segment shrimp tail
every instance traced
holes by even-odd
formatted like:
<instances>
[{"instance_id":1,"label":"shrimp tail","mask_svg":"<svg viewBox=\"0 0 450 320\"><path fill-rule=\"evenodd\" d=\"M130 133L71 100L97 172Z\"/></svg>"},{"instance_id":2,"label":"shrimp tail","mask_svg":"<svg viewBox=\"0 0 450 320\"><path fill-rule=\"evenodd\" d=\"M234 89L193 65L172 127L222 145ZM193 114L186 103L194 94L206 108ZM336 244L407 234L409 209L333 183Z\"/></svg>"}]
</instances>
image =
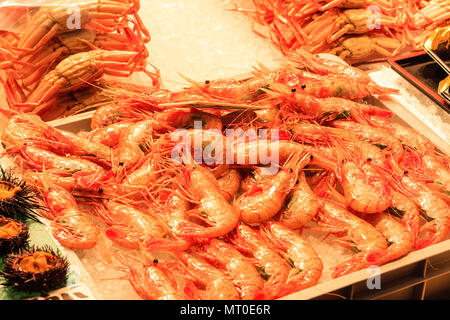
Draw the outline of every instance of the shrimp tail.
<instances>
[{"instance_id":1,"label":"shrimp tail","mask_svg":"<svg viewBox=\"0 0 450 320\"><path fill-rule=\"evenodd\" d=\"M386 249L376 250L378 251L365 252L361 252L353 256L349 259L341 263L334 267L332 275L333 278L337 278L345 275L362 269L372 264L376 264L376 262L381 260L386 253Z\"/></svg>"},{"instance_id":2,"label":"shrimp tail","mask_svg":"<svg viewBox=\"0 0 450 320\"><path fill-rule=\"evenodd\" d=\"M442 221L440 224L436 219L427 223L421 228L420 232L428 232L433 233L420 239L416 241L415 247L417 250L422 249L429 246L437 243L445 239L449 229L449 219L445 219L448 221Z\"/></svg>"},{"instance_id":3,"label":"shrimp tail","mask_svg":"<svg viewBox=\"0 0 450 320\"><path fill-rule=\"evenodd\" d=\"M189 300L199 300L201 299L199 290L192 281L186 279L185 281L186 283L183 290L184 293Z\"/></svg>"},{"instance_id":4,"label":"shrimp tail","mask_svg":"<svg viewBox=\"0 0 450 320\"><path fill-rule=\"evenodd\" d=\"M253 300L268 300L267 292L266 294L265 292L261 290L260 292L255 293Z\"/></svg>"},{"instance_id":5,"label":"shrimp tail","mask_svg":"<svg viewBox=\"0 0 450 320\"><path fill-rule=\"evenodd\" d=\"M112 241L116 244L122 247L130 249L139 249L140 245L140 244L137 237L132 233L128 230L123 230L119 226L115 227L111 227L109 228L105 231L105 235Z\"/></svg>"},{"instance_id":6,"label":"shrimp tail","mask_svg":"<svg viewBox=\"0 0 450 320\"><path fill-rule=\"evenodd\" d=\"M177 235L184 237L208 237L209 231L213 231L214 227L207 228L203 227L202 226L192 222L188 221L180 221L174 231Z\"/></svg>"}]
</instances>

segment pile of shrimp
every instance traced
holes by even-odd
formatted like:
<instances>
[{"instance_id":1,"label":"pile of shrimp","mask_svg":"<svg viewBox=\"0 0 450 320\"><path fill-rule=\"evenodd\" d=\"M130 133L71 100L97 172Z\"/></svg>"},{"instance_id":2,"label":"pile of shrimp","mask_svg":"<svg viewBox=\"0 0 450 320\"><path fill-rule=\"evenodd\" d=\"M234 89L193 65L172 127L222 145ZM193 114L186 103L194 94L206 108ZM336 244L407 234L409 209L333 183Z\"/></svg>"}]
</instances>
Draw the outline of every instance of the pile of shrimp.
<instances>
[{"instance_id":1,"label":"pile of shrimp","mask_svg":"<svg viewBox=\"0 0 450 320\"><path fill-rule=\"evenodd\" d=\"M139 0L104 0L76 1L58 0L41 6L5 4L0 9L0 18L7 20L2 25L0 36L0 65L2 85L9 108L1 108L1 112L9 116L19 113L26 113L38 115L46 121L62 118L112 102L101 95L98 88L106 86L104 76L128 77L135 72L142 72L149 76L154 86L159 86L159 71L148 64L147 60L149 53L146 46L150 41L151 37L138 14L140 7Z\"/></svg>"},{"instance_id":2,"label":"pile of shrimp","mask_svg":"<svg viewBox=\"0 0 450 320\"><path fill-rule=\"evenodd\" d=\"M422 45L436 28L450 25L450 17L447 0L403 0L397 1L375 0L328 0L298 1L286 0L282 1L274 0L235 0L232 10L246 14L256 23L254 30L256 34L271 41L284 55L301 47L308 47L312 53L330 53L335 54L350 63L366 62L371 59L377 59L395 56L400 53L422 49Z\"/></svg>"},{"instance_id":3,"label":"pile of shrimp","mask_svg":"<svg viewBox=\"0 0 450 320\"><path fill-rule=\"evenodd\" d=\"M38 189L47 208L41 213L50 223L53 236L65 247L85 250L108 243L111 267L122 272L137 293L144 299L276 299L317 284L327 268L335 278L375 265L381 265L446 239L450 225L450 160L419 132L391 120L392 111L363 102L366 97L396 94L395 90L378 86L361 70L314 56L300 49L278 69L271 70L259 65L245 80L221 79L199 82L186 78L189 86L177 92L153 88L142 91L127 88L103 89L101 93L113 99L115 104L97 108L91 122L91 131L76 134L52 127L35 115L18 115L11 117L2 134L3 152L15 162L24 180ZM325 266L315 247L303 235L306 229L312 229L348 249L349 257L333 266Z\"/></svg>"}]
</instances>

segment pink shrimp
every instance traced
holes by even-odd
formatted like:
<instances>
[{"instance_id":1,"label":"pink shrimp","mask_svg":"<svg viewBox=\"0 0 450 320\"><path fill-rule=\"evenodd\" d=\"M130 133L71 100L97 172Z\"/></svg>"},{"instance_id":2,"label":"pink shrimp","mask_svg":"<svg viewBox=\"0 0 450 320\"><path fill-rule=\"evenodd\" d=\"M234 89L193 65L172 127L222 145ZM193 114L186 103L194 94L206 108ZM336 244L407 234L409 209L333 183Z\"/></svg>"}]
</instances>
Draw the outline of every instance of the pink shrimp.
<instances>
[{"instance_id":1,"label":"pink shrimp","mask_svg":"<svg viewBox=\"0 0 450 320\"><path fill-rule=\"evenodd\" d=\"M438 243L444 240L450 228L450 210L447 204L430 189L424 184L405 175L399 178L399 191L404 192L420 207L419 213L428 221L425 225L421 227L419 237L415 244L416 249L421 249L430 245ZM424 232L426 235L422 236Z\"/></svg>"},{"instance_id":2,"label":"pink shrimp","mask_svg":"<svg viewBox=\"0 0 450 320\"><path fill-rule=\"evenodd\" d=\"M178 224L188 220L188 212L191 206L189 202L180 196L179 192L175 190L169 197L161 210L162 212L158 215L162 221L165 221L166 225L172 230L176 230ZM194 243L193 241L187 238L177 237L174 232L165 235L165 238L160 238L154 237L145 241L144 246L148 252L165 251L175 252L188 250Z\"/></svg>"},{"instance_id":3,"label":"pink shrimp","mask_svg":"<svg viewBox=\"0 0 450 320\"><path fill-rule=\"evenodd\" d=\"M261 227L261 234L278 249L281 250L282 254L292 267L289 273L284 290L286 294L294 292L313 286L318 283L323 271L323 265L322 261L310 244L302 238L299 234L288 228L276 222L270 221L267 224Z\"/></svg>"},{"instance_id":4,"label":"pink shrimp","mask_svg":"<svg viewBox=\"0 0 450 320\"><path fill-rule=\"evenodd\" d=\"M242 223L236 227L235 231L232 235L231 241L242 251L252 255L258 262L258 271L263 279L267 280L264 285L264 289L260 294L266 299L274 299L280 297L283 293L289 274L289 267L285 259L281 257L273 246L264 240L260 234L252 228Z\"/></svg>"},{"instance_id":5,"label":"pink shrimp","mask_svg":"<svg viewBox=\"0 0 450 320\"><path fill-rule=\"evenodd\" d=\"M374 213L384 211L390 206L392 199L392 195L388 177L385 174L379 167L372 163L371 159L356 149L354 153L344 149L345 145L336 140L334 145L339 153L338 164L333 160L328 159L318 150L312 152L314 156L313 163L330 171L335 172L342 186L347 205L358 212L369 213Z\"/></svg>"},{"instance_id":6,"label":"pink shrimp","mask_svg":"<svg viewBox=\"0 0 450 320\"><path fill-rule=\"evenodd\" d=\"M380 265L399 258L410 252L414 247L414 241L412 236L404 226L386 213L376 213L378 214L367 215L363 218L370 223L385 237L388 242L388 247L385 254L375 263Z\"/></svg>"},{"instance_id":7,"label":"pink shrimp","mask_svg":"<svg viewBox=\"0 0 450 320\"><path fill-rule=\"evenodd\" d=\"M319 203L316 194L311 189L306 179L304 172L300 172L297 179L297 182L288 196L288 200L285 208L281 212L279 223L292 229L297 229L302 227L308 223L313 218L317 212L319 207Z\"/></svg>"},{"instance_id":8,"label":"pink shrimp","mask_svg":"<svg viewBox=\"0 0 450 320\"><path fill-rule=\"evenodd\" d=\"M71 174L78 172L94 172L103 173L104 169L93 162L73 156L60 156L52 152L41 149L31 146L25 145L15 152L20 154L21 157L27 165L37 170L41 171L44 169L53 169L59 171L60 173Z\"/></svg>"},{"instance_id":9,"label":"pink shrimp","mask_svg":"<svg viewBox=\"0 0 450 320\"><path fill-rule=\"evenodd\" d=\"M359 218L348 211L341 205L335 201L324 199L320 199L320 208L315 220L320 224L322 231L341 235L338 243L357 252L354 256L347 260L336 265L333 270L332 277L336 278L344 275L367 267L379 260L386 254L387 243L383 235L367 222Z\"/></svg>"},{"instance_id":10,"label":"pink shrimp","mask_svg":"<svg viewBox=\"0 0 450 320\"><path fill-rule=\"evenodd\" d=\"M414 243L416 242L420 229L420 214L418 209L415 203L409 198L398 192L394 190L392 192L393 197L391 206L386 210L391 214L400 218L403 225L409 232Z\"/></svg>"},{"instance_id":11,"label":"pink shrimp","mask_svg":"<svg viewBox=\"0 0 450 320\"><path fill-rule=\"evenodd\" d=\"M219 264L225 268L239 291L241 299L246 300L254 300L256 297L264 287L264 281L259 274L257 269L250 259L242 255L233 245L217 239L211 239L211 241L201 247L200 254L208 261L214 264Z\"/></svg>"},{"instance_id":12,"label":"pink shrimp","mask_svg":"<svg viewBox=\"0 0 450 320\"><path fill-rule=\"evenodd\" d=\"M67 176L67 177L54 174L48 171L40 172L30 171L23 172L22 176L24 180L38 188L44 188L44 182L50 185L55 185L66 190L71 194L75 195L84 196L88 195L92 196L96 195L100 197L103 193L102 185L101 183L104 178L105 177L97 172L79 172L75 173L71 176Z\"/></svg>"},{"instance_id":13,"label":"pink shrimp","mask_svg":"<svg viewBox=\"0 0 450 320\"><path fill-rule=\"evenodd\" d=\"M194 201L199 202L199 207L189 212L190 217L195 217L206 223L207 227L190 221L182 221L177 225L175 233L180 236L184 237L205 238L213 238L227 234L235 228L239 221L239 215L235 208L229 204L222 194L216 179L209 169L203 167L195 163L184 164L186 169L185 176L185 184Z\"/></svg>"},{"instance_id":14,"label":"pink shrimp","mask_svg":"<svg viewBox=\"0 0 450 320\"><path fill-rule=\"evenodd\" d=\"M397 162L401 160L404 154L402 143L396 137L391 135L384 130L380 130L380 129L350 121L337 120L333 122L333 126L337 128L344 129L355 134L359 139L363 140L368 141L378 147L387 155L391 155Z\"/></svg>"},{"instance_id":15,"label":"pink shrimp","mask_svg":"<svg viewBox=\"0 0 450 320\"><path fill-rule=\"evenodd\" d=\"M264 185L256 185L251 189L237 198L233 205L239 213L241 220L247 223L259 223L267 220L271 218L280 211L286 198L294 186L297 180L298 172L310 161L310 153L294 155L291 160L288 160L280 171L271 179L263 179Z\"/></svg>"},{"instance_id":16,"label":"pink shrimp","mask_svg":"<svg viewBox=\"0 0 450 320\"><path fill-rule=\"evenodd\" d=\"M75 249L90 249L96 245L100 238L100 232L94 223L80 210L74 197L67 191L61 188L53 186L44 191L44 198L46 204L50 210L45 215L52 220L51 226L53 236L64 246Z\"/></svg>"},{"instance_id":17,"label":"pink shrimp","mask_svg":"<svg viewBox=\"0 0 450 320\"><path fill-rule=\"evenodd\" d=\"M87 133L85 137L94 143L99 143L112 148L118 146L120 136L123 131L134 123L130 122L119 122L104 127L95 129Z\"/></svg>"},{"instance_id":18,"label":"pink shrimp","mask_svg":"<svg viewBox=\"0 0 450 320\"><path fill-rule=\"evenodd\" d=\"M170 271L165 268L160 266L158 260L140 262L138 263L132 262L122 257L120 257L121 263L125 266L120 268L126 272L128 280L137 294L142 298L148 300L183 300L187 298L184 294L179 292L177 283Z\"/></svg>"},{"instance_id":19,"label":"pink shrimp","mask_svg":"<svg viewBox=\"0 0 450 320\"><path fill-rule=\"evenodd\" d=\"M199 297L203 300L239 300L240 296L238 291L233 282L225 273L208 263L204 260L186 252L181 252L176 254L177 260L184 265L185 273L189 275L194 279L193 281L204 288L204 290L200 290Z\"/></svg>"},{"instance_id":20,"label":"pink shrimp","mask_svg":"<svg viewBox=\"0 0 450 320\"><path fill-rule=\"evenodd\" d=\"M106 230L105 234L110 240L122 247L133 249L139 249L147 239L156 238L163 238L167 235L168 231L159 219L133 206L110 200L103 204L103 205L94 207L98 217L107 223L111 227Z\"/></svg>"}]
</instances>

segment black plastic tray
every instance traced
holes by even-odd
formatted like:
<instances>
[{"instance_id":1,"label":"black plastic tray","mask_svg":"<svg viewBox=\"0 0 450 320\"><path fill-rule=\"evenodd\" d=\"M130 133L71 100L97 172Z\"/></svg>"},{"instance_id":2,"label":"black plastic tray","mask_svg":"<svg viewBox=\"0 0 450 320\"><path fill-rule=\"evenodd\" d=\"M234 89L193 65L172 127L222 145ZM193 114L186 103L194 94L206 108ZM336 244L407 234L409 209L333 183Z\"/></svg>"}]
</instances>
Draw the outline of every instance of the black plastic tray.
<instances>
[{"instance_id":1,"label":"black plastic tray","mask_svg":"<svg viewBox=\"0 0 450 320\"><path fill-rule=\"evenodd\" d=\"M395 70L407 80L428 96L449 113L450 113L450 105L446 102L444 98L439 95L438 90L439 82L446 78L449 75L424 51L420 51L415 53L403 56L392 58L388 60L394 70ZM448 56L442 58L446 64L450 65L450 57Z\"/></svg>"}]
</instances>

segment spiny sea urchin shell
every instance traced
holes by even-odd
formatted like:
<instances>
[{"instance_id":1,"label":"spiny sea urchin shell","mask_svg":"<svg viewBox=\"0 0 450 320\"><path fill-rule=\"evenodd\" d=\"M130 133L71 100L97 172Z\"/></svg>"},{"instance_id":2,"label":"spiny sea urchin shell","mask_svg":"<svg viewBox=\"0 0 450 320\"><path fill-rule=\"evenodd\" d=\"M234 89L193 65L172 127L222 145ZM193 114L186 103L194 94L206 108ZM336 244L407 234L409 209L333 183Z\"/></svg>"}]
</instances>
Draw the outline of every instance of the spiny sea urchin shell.
<instances>
[{"instance_id":1,"label":"spiny sea urchin shell","mask_svg":"<svg viewBox=\"0 0 450 320\"><path fill-rule=\"evenodd\" d=\"M37 190L30 186L24 181L14 176L12 169L6 170L0 167L0 216L15 219L30 219L39 222L38 217L37 210L42 209L38 198L39 194Z\"/></svg>"},{"instance_id":2,"label":"spiny sea urchin shell","mask_svg":"<svg viewBox=\"0 0 450 320\"><path fill-rule=\"evenodd\" d=\"M60 251L55 251L46 245L45 247L39 248L33 247L27 250L22 250L18 253L8 255L4 262L4 269L1 273L6 280L3 285L11 287L17 290L32 292L47 292L57 287L67 280L67 274L69 265L67 259L61 255Z\"/></svg>"},{"instance_id":3,"label":"spiny sea urchin shell","mask_svg":"<svg viewBox=\"0 0 450 320\"><path fill-rule=\"evenodd\" d=\"M3 255L11 253L17 253L20 249L27 248L29 244L29 230L27 225L21 222L11 219L0 216L0 255Z\"/></svg>"}]
</instances>

